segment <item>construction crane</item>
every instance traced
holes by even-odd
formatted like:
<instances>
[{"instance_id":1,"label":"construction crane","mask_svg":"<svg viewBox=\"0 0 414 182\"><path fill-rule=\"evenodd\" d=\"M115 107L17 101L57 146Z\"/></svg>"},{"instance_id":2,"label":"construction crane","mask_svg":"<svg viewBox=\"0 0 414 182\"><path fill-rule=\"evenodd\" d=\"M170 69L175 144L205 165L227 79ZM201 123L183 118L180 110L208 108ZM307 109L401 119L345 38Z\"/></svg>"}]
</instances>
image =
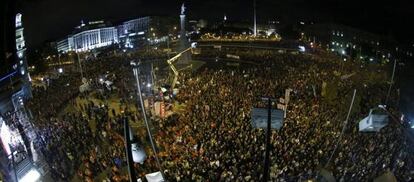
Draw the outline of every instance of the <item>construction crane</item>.
<instances>
[{"instance_id":1,"label":"construction crane","mask_svg":"<svg viewBox=\"0 0 414 182\"><path fill-rule=\"evenodd\" d=\"M188 51L192 51L192 49L194 48L190 47L179 53L175 56L171 58L168 61L167 59L167 63L168 63L170 67L173 72L174 76L171 86L171 89L174 89L175 87L175 85L178 79L179 71L189 68L193 67L192 66L191 64L188 66L180 70L177 70L175 66L174 65L174 64L182 55Z\"/></svg>"}]
</instances>

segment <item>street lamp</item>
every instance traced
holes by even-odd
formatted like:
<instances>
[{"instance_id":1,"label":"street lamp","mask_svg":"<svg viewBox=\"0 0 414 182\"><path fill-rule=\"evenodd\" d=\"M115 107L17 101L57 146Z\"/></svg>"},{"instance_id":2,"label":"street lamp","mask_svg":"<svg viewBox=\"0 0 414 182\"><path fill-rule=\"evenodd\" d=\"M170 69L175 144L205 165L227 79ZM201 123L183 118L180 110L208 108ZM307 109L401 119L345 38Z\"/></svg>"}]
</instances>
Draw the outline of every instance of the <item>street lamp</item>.
<instances>
[{"instance_id":1,"label":"street lamp","mask_svg":"<svg viewBox=\"0 0 414 182\"><path fill-rule=\"evenodd\" d=\"M140 62L132 61L131 60L130 64L133 68L133 71L135 78L137 86L137 89L139 101L144 119L144 120L149 137L153 152L154 152L154 156L156 160L158 166L162 174L163 174L163 172L160 163L157 153L152 136L150 128L149 129L148 119L147 119L144 105L142 96L140 83L139 78L139 68Z\"/></svg>"}]
</instances>

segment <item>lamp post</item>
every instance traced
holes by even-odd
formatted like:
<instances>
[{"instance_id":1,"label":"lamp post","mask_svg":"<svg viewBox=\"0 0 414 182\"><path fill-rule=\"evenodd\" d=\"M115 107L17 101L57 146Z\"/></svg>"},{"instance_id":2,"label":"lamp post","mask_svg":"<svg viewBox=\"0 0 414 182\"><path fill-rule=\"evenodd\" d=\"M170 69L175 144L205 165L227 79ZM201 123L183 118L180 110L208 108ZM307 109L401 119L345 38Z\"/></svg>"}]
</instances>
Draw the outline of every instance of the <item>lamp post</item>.
<instances>
[{"instance_id":1,"label":"lamp post","mask_svg":"<svg viewBox=\"0 0 414 182\"><path fill-rule=\"evenodd\" d=\"M397 60L395 58L394 61L393 70L390 83L387 94L385 104L388 104L388 102L391 91L392 86L394 81L394 77L395 73L396 65Z\"/></svg>"},{"instance_id":2,"label":"lamp post","mask_svg":"<svg viewBox=\"0 0 414 182\"><path fill-rule=\"evenodd\" d=\"M326 164L325 165L326 168L328 166L338 147L338 146L342 140L342 137L345 132L348 121L352 110L356 94L357 89L354 89L354 90L351 102L349 108L348 113L344 122L344 123L343 127L336 144L334 149L329 158Z\"/></svg>"},{"instance_id":3,"label":"lamp post","mask_svg":"<svg viewBox=\"0 0 414 182\"><path fill-rule=\"evenodd\" d=\"M124 122L124 133L125 145L127 157L128 170L129 174L129 178L130 182L137 182L134 169L133 164L133 159L131 145L130 134L131 136L128 120L127 118L123 118Z\"/></svg>"},{"instance_id":4,"label":"lamp post","mask_svg":"<svg viewBox=\"0 0 414 182\"><path fill-rule=\"evenodd\" d=\"M140 62L132 61L130 63L133 68L133 72L136 80L138 96L144 120L149 137L150 142L152 147L153 153L154 151L154 156L156 160L156 162L162 175L164 176L160 163L157 153L152 136L151 131L149 127L148 121L146 115L144 104L143 102L141 90L139 78L139 69Z\"/></svg>"},{"instance_id":5,"label":"lamp post","mask_svg":"<svg viewBox=\"0 0 414 182\"><path fill-rule=\"evenodd\" d=\"M271 105L272 99L270 98L263 99L268 101L268 118L267 122L266 139L266 146L264 170L264 176L263 181L266 182L269 180L269 176L270 160L270 152L271 128Z\"/></svg>"}]
</instances>

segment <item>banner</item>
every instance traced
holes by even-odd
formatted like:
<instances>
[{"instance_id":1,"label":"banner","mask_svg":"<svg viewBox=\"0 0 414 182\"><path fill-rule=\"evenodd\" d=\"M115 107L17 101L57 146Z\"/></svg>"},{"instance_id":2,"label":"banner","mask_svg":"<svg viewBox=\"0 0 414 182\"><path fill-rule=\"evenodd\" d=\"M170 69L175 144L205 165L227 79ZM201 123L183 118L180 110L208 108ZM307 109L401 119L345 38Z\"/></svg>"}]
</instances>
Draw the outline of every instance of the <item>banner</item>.
<instances>
[{"instance_id":1,"label":"banner","mask_svg":"<svg viewBox=\"0 0 414 182\"><path fill-rule=\"evenodd\" d=\"M160 171L157 172L148 174L145 175L145 176L148 182L163 182L165 181Z\"/></svg>"},{"instance_id":2,"label":"banner","mask_svg":"<svg viewBox=\"0 0 414 182\"><path fill-rule=\"evenodd\" d=\"M324 80L322 84L321 95L323 97L327 96L326 95L327 89L326 91L327 85L327 84Z\"/></svg>"},{"instance_id":3,"label":"banner","mask_svg":"<svg viewBox=\"0 0 414 182\"><path fill-rule=\"evenodd\" d=\"M283 104L277 104L277 109L284 110L285 110L285 105Z\"/></svg>"},{"instance_id":4,"label":"banner","mask_svg":"<svg viewBox=\"0 0 414 182\"><path fill-rule=\"evenodd\" d=\"M267 128L268 118L268 109L264 108L252 108L251 116L252 122L253 127L258 128ZM280 129L282 126L283 125L284 113L282 110L275 109L271 109L271 128L278 129Z\"/></svg>"},{"instance_id":5,"label":"banner","mask_svg":"<svg viewBox=\"0 0 414 182\"><path fill-rule=\"evenodd\" d=\"M290 94L292 90L293 89L288 88L290 89L286 89L285 92L285 100L287 104L290 100Z\"/></svg>"},{"instance_id":6,"label":"banner","mask_svg":"<svg viewBox=\"0 0 414 182\"><path fill-rule=\"evenodd\" d=\"M160 105L160 117L163 118L165 117L165 106L164 102L161 102Z\"/></svg>"}]
</instances>

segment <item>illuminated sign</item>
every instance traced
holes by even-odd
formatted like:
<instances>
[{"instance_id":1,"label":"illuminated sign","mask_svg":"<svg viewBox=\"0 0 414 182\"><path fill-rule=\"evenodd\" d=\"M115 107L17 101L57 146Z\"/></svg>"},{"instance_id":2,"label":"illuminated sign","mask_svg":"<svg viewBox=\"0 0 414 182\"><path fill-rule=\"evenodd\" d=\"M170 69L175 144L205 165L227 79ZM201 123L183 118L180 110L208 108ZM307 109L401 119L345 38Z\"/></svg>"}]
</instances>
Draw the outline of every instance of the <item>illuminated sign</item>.
<instances>
[{"instance_id":1,"label":"illuminated sign","mask_svg":"<svg viewBox=\"0 0 414 182\"><path fill-rule=\"evenodd\" d=\"M22 24L21 17L22 19L22 14L18 13L17 15L16 13L16 27L20 27Z\"/></svg>"},{"instance_id":2,"label":"illuminated sign","mask_svg":"<svg viewBox=\"0 0 414 182\"><path fill-rule=\"evenodd\" d=\"M105 22L102 20L98 20L100 21L95 21L89 22L89 25L98 24L102 24Z\"/></svg>"}]
</instances>

